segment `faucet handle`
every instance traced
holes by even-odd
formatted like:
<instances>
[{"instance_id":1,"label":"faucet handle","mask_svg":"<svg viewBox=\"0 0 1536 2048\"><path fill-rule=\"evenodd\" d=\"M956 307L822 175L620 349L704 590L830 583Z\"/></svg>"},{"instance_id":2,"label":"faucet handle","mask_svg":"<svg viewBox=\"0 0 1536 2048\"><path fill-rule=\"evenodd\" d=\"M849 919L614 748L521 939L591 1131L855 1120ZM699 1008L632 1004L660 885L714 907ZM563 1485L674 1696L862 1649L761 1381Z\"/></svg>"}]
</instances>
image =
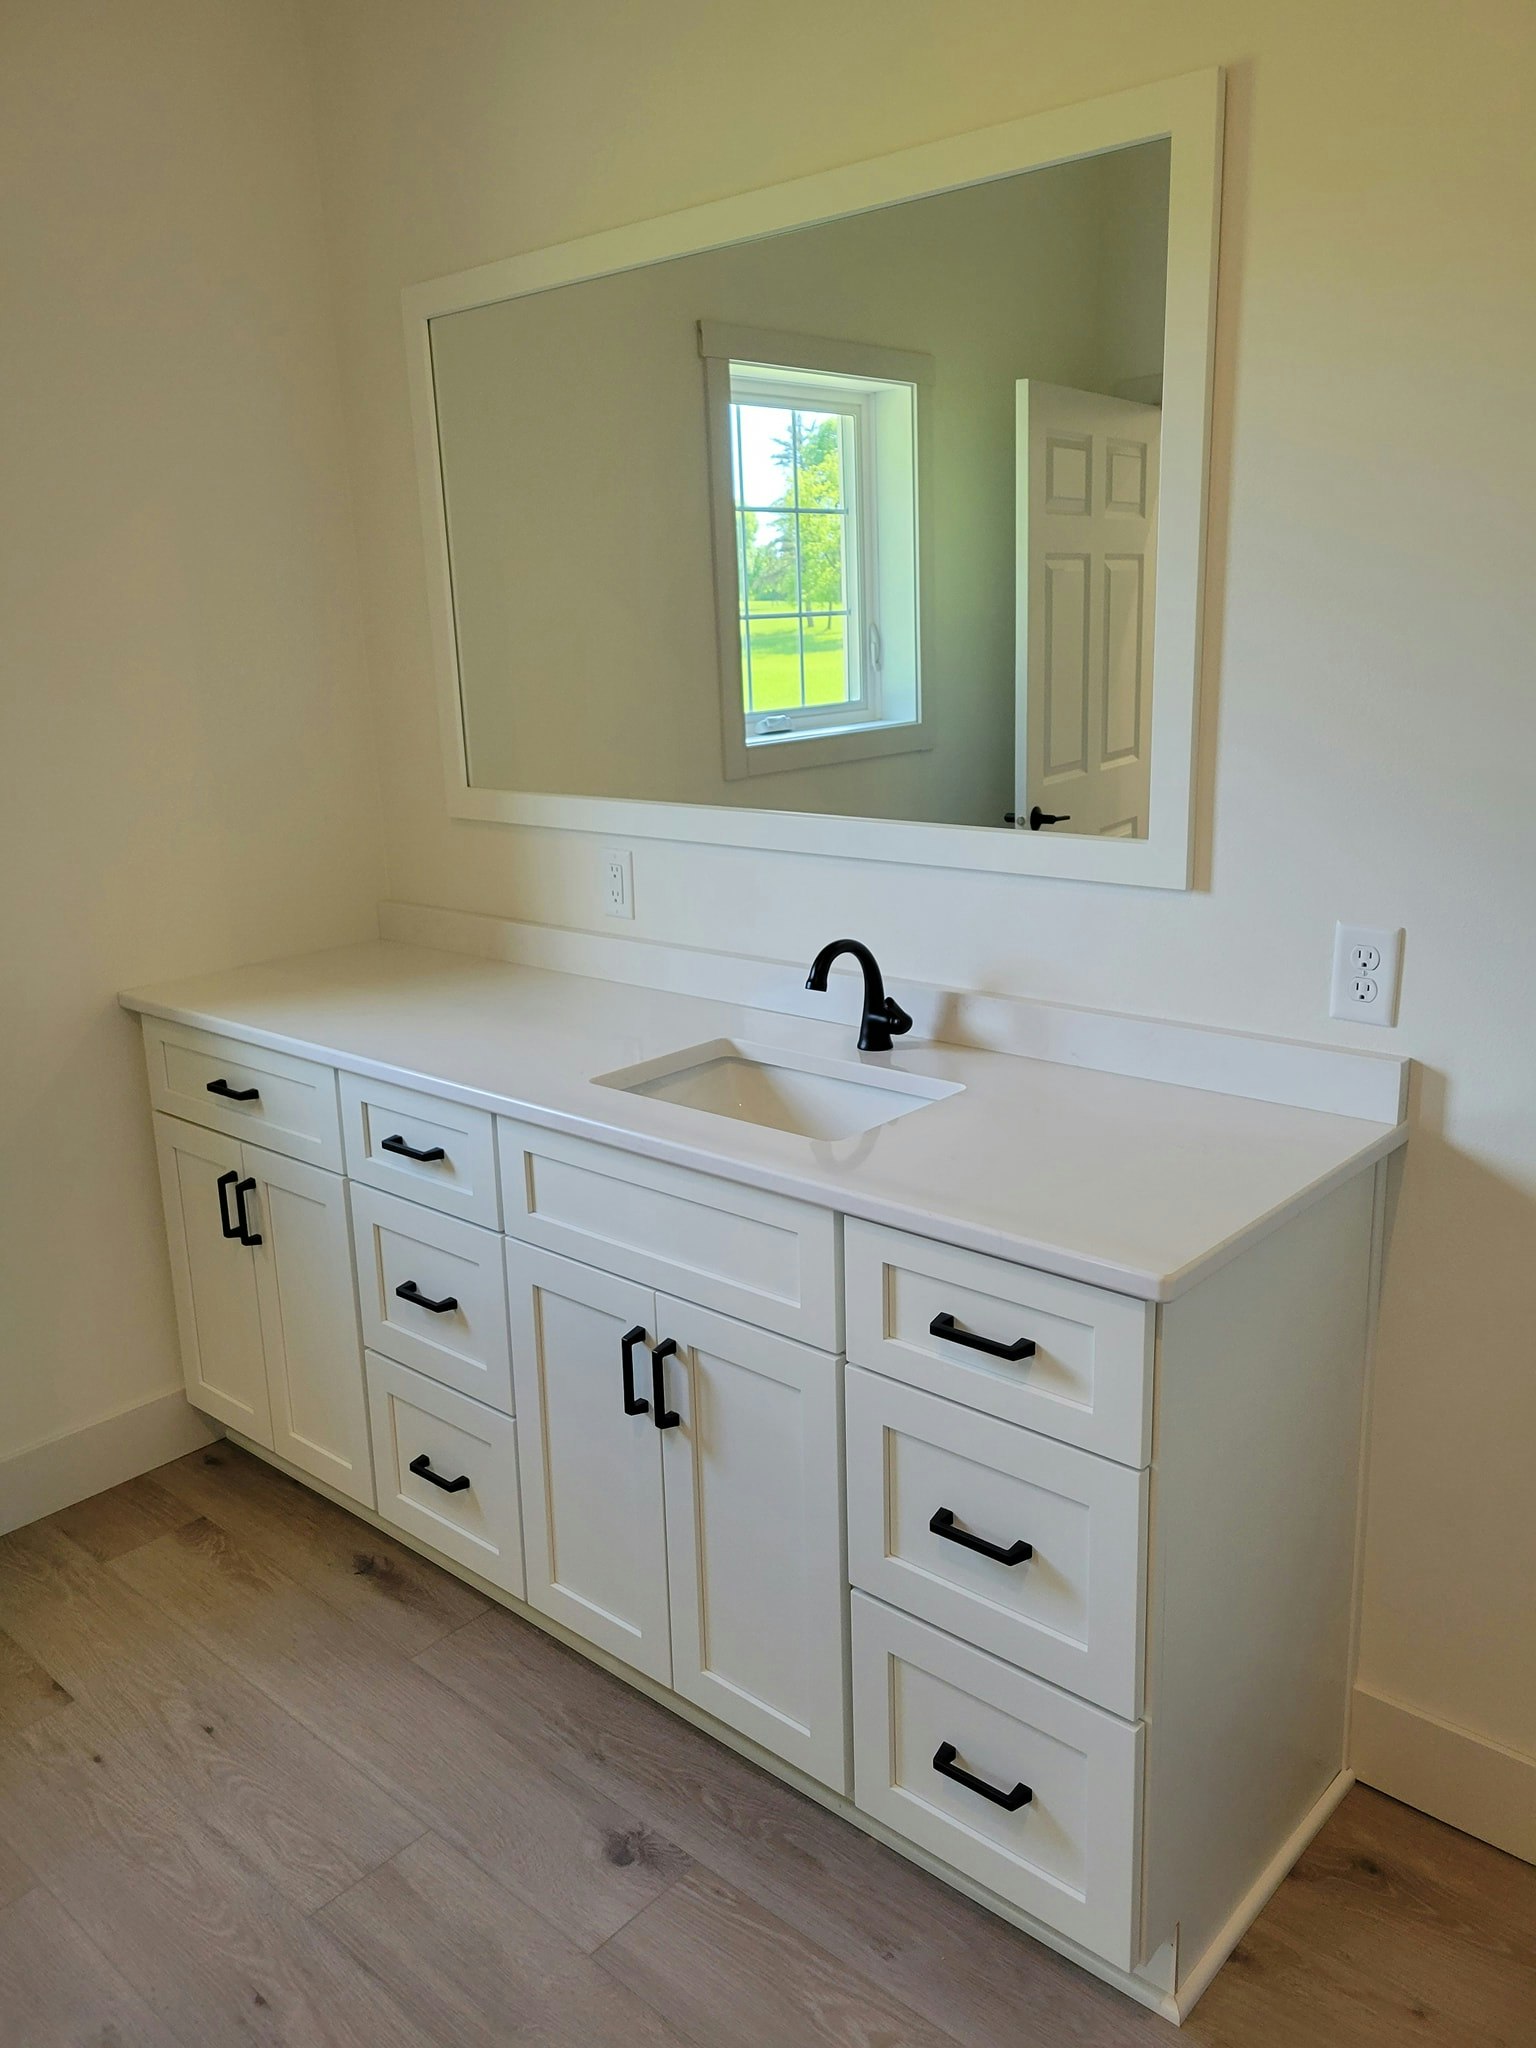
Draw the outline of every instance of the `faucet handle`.
<instances>
[{"instance_id":1,"label":"faucet handle","mask_svg":"<svg viewBox=\"0 0 1536 2048\"><path fill-rule=\"evenodd\" d=\"M912 1029L913 1019L893 998L887 996L884 1007L885 1014L890 1031L896 1035L903 1035Z\"/></svg>"}]
</instances>

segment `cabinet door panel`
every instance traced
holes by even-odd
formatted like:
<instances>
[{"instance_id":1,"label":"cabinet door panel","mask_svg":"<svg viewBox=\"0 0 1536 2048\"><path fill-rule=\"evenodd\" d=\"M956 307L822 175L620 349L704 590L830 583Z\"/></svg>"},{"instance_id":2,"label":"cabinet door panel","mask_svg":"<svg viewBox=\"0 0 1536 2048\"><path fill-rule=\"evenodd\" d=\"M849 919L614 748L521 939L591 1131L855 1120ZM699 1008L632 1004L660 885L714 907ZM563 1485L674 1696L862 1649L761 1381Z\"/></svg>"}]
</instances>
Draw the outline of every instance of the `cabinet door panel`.
<instances>
[{"instance_id":1,"label":"cabinet door panel","mask_svg":"<svg viewBox=\"0 0 1536 2048\"><path fill-rule=\"evenodd\" d=\"M637 1326L654 1342L654 1298L647 1288L509 1239L507 1255L516 1408L522 1450L525 1553L529 1604L663 1684L671 1681L660 1442L650 1413L627 1414L624 1401L620 1339ZM634 1346L636 1397L650 1399L650 1355L644 1340Z\"/></svg>"},{"instance_id":2,"label":"cabinet door panel","mask_svg":"<svg viewBox=\"0 0 1536 2048\"><path fill-rule=\"evenodd\" d=\"M219 1178L242 1171L242 1147L233 1139L157 1112L153 1119L172 1270L175 1303L188 1397L194 1405L268 1447L272 1440L255 1269L251 1250L222 1233Z\"/></svg>"},{"instance_id":3,"label":"cabinet door panel","mask_svg":"<svg viewBox=\"0 0 1536 2048\"><path fill-rule=\"evenodd\" d=\"M299 1468L371 1508L374 1494L367 1411L344 1182L339 1176L248 1145L243 1148L245 1174L258 1184L245 1201L252 1227L263 1239L254 1256L271 1413L272 1448Z\"/></svg>"},{"instance_id":4,"label":"cabinet door panel","mask_svg":"<svg viewBox=\"0 0 1536 2048\"><path fill-rule=\"evenodd\" d=\"M657 1303L657 1334L675 1339L680 1351L665 1363L667 1399L680 1424L662 1433L675 1689L683 1696L840 1792L847 1787L840 1365L836 1357L697 1307L661 1296Z\"/></svg>"}]
</instances>

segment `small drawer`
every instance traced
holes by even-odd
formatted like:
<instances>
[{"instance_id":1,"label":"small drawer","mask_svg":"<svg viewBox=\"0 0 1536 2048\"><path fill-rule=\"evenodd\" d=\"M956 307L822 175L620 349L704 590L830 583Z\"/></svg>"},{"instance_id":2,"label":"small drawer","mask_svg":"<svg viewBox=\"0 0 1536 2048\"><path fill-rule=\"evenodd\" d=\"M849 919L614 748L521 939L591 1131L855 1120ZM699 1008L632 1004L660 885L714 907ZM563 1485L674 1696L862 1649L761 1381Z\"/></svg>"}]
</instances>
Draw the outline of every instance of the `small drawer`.
<instances>
[{"instance_id":1,"label":"small drawer","mask_svg":"<svg viewBox=\"0 0 1536 2048\"><path fill-rule=\"evenodd\" d=\"M338 1173L343 1161L335 1071L329 1067L210 1032L145 1017L144 1034L151 1098L154 1109Z\"/></svg>"},{"instance_id":2,"label":"small drawer","mask_svg":"<svg viewBox=\"0 0 1536 2048\"><path fill-rule=\"evenodd\" d=\"M347 1170L351 1178L494 1230L500 1227L500 1211L495 1170L493 1118L486 1112L343 1071L339 1080Z\"/></svg>"},{"instance_id":3,"label":"small drawer","mask_svg":"<svg viewBox=\"0 0 1536 2048\"><path fill-rule=\"evenodd\" d=\"M1150 1463L1151 1386L1155 1315L1150 1303L852 1218L844 1224L847 1283L847 1350L850 1361L1065 1442L1138 1468Z\"/></svg>"},{"instance_id":4,"label":"small drawer","mask_svg":"<svg viewBox=\"0 0 1536 2048\"><path fill-rule=\"evenodd\" d=\"M831 1211L604 1145L503 1120L498 1134L505 1227L510 1235L826 1350L842 1348L838 1219Z\"/></svg>"},{"instance_id":5,"label":"small drawer","mask_svg":"<svg viewBox=\"0 0 1536 2048\"><path fill-rule=\"evenodd\" d=\"M525 1590L520 1524L518 1470L514 1422L510 1418L370 1351L365 1360L379 1516L521 1599Z\"/></svg>"},{"instance_id":6,"label":"small drawer","mask_svg":"<svg viewBox=\"0 0 1536 2048\"><path fill-rule=\"evenodd\" d=\"M1125 1722L855 1591L852 1597L855 1802L860 1809L1013 1904L1124 1970L1135 1963L1142 1726Z\"/></svg>"},{"instance_id":7,"label":"small drawer","mask_svg":"<svg viewBox=\"0 0 1536 2048\"><path fill-rule=\"evenodd\" d=\"M1140 1713L1147 1475L868 1372L850 1367L846 1376L849 1575L857 1586L1129 1719Z\"/></svg>"},{"instance_id":8,"label":"small drawer","mask_svg":"<svg viewBox=\"0 0 1536 2048\"><path fill-rule=\"evenodd\" d=\"M511 1414L513 1405L503 1242L498 1235L352 1182L350 1190L364 1344L492 1407Z\"/></svg>"}]
</instances>

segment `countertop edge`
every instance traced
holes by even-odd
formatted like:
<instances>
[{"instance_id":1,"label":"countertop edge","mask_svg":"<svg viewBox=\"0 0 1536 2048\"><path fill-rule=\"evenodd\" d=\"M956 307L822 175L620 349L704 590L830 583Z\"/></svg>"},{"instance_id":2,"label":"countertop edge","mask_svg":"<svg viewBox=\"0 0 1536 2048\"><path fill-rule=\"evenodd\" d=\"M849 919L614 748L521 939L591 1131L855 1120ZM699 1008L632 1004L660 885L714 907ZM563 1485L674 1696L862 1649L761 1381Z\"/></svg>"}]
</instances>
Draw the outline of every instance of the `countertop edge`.
<instances>
[{"instance_id":1,"label":"countertop edge","mask_svg":"<svg viewBox=\"0 0 1536 2048\"><path fill-rule=\"evenodd\" d=\"M123 1011L197 1029L227 1033L259 1046L374 1079L415 1088L443 1099L757 1188L937 1241L937 1227L944 1229L941 1241L1156 1304L1171 1302L1243 1252L1251 1244L1407 1143L1408 1124L1389 1126L1349 1158L1179 1269L1165 1273L1111 1264L1048 1242L990 1230L848 1191L833 1191L812 1180L690 1145L618 1127L513 1096L499 1095L395 1064L371 1059L322 1042L255 1026L224 1013L156 1000L123 990L116 999Z\"/></svg>"}]
</instances>

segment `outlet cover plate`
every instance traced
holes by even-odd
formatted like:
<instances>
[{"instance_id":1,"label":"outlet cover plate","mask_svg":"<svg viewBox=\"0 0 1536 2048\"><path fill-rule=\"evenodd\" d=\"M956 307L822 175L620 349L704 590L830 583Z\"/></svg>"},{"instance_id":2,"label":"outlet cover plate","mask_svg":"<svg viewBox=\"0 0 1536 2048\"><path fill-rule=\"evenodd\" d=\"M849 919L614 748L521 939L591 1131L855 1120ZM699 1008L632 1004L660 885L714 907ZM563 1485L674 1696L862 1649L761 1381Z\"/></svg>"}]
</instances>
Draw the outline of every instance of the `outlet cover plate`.
<instances>
[{"instance_id":1,"label":"outlet cover plate","mask_svg":"<svg viewBox=\"0 0 1536 2048\"><path fill-rule=\"evenodd\" d=\"M1396 1024L1403 931L1399 928L1370 927L1336 924L1329 1013L1333 1018L1391 1028Z\"/></svg>"},{"instance_id":2,"label":"outlet cover plate","mask_svg":"<svg viewBox=\"0 0 1536 2048\"><path fill-rule=\"evenodd\" d=\"M602 906L605 914L611 918L634 919L633 856L630 848L610 846L603 848L600 859L600 875Z\"/></svg>"}]
</instances>

